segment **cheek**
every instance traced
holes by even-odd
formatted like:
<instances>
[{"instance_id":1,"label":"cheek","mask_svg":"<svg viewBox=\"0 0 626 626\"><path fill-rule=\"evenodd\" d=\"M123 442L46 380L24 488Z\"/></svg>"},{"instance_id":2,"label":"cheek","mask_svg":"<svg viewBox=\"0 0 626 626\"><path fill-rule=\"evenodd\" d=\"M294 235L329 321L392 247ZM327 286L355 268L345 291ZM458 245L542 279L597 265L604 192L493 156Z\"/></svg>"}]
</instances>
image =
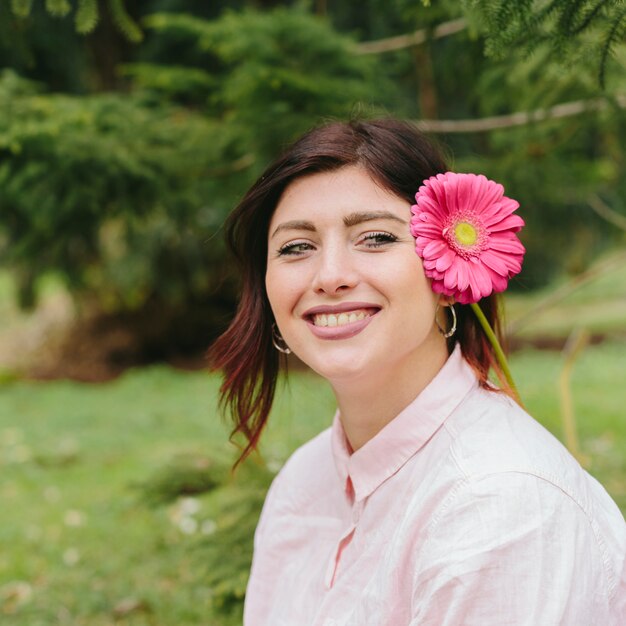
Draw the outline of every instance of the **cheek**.
<instances>
[{"instance_id":1,"label":"cheek","mask_svg":"<svg viewBox=\"0 0 626 626\"><path fill-rule=\"evenodd\" d=\"M276 317L276 308L281 299L280 294L279 283L276 279L275 272L268 268L265 278L265 287L268 300L273 313Z\"/></svg>"},{"instance_id":2,"label":"cheek","mask_svg":"<svg viewBox=\"0 0 626 626\"><path fill-rule=\"evenodd\" d=\"M279 268L268 266L265 279L265 286L267 295L270 305L275 317L279 319L287 314L294 307L297 296L294 289L293 281L283 272Z\"/></svg>"},{"instance_id":3,"label":"cheek","mask_svg":"<svg viewBox=\"0 0 626 626\"><path fill-rule=\"evenodd\" d=\"M396 278L397 292L407 295L407 303L410 302L409 309L421 315L430 316L431 312L434 321L434 313L440 296L433 291L431 285L431 280L425 276L421 262L412 264L410 271L403 272L401 276L396 273Z\"/></svg>"},{"instance_id":4,"label":"cheek","mask_svg":"<svg viewBox=\"0 0 626 626\"><path fill-rule=\"evenodd\" d=\"M426 277L421 260L415 254L411 249L403 249L402 253L384 260L385 262L378 265L376 274L379 281L389 286L395 285L397 289L403 290L406 294L418 292L423 295L432 292L430 279Z\"/></svg>"}]
</instances>

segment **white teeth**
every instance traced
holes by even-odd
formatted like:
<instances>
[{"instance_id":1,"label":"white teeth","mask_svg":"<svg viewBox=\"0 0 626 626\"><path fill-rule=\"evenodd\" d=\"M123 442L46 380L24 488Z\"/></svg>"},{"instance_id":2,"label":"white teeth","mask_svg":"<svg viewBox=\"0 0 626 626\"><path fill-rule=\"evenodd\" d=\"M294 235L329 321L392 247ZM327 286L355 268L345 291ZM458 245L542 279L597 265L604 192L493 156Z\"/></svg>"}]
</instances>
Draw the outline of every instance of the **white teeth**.
<instances>
[{"instance_id":1,"label":"white teeth","mask_svg":"<svg viewBox=\"0 0 626 626\"><path fill-rule=\"evenodd\" d=\"M316 326L327 327L332 327L341 326L365 319L365 318L370 316L370 312L363 310L357 310L359 311L344 312L337 315L333 314L317 314L313 316L313 322Z\"/></svg>"}]
</instances>

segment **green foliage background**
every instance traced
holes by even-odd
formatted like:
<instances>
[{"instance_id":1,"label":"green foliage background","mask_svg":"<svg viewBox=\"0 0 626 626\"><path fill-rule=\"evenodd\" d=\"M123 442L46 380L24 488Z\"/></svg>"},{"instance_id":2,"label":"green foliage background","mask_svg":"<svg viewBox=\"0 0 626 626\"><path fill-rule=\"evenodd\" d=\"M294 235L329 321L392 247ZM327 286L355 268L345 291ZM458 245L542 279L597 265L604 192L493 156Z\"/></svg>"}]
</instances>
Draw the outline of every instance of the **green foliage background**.
<instances>
[{"instance_id":1,"label":"green foliage background","mask_svg":"<svg viewBox=\"0 0 626 626\"><path fill-rule=\"evenodd\" d=\"M162 323L151 336L170 336L169 346L149 348L154 355L197 350L222 326L236 299L235 279L222 244L221 225L232 206L269 161L289 142L309 127L328 119L387 114L410 118L469 119L549 107L559 103L621 94L625 90L623 17L613 1L592 15L590 3L552 3L553 10L541 13L531 2L445 1L431 4L412 0L349 2L194 2L155 0L129 4L127 17L141 27L143 42L134 46L116 11L125 4L100 2L22 4L3 10L7 36L0 45L0 61L6 66L0 77L0 264L11 269L19 281L21 306L35 306L38 280L50 271L60 276L81 307L136 324L158 307ZM561 272L581 272L601 249L622 237L589 209L587 199L593 192L619 212L626 196L624 110L616 101L603 111L484 133L437 136L454 158L451 166L460 171L480 171L504 183L510 195L519 199L528 225L523 238L528 250L525 272L513 288L533 289ZM363 54L357 43L435 26L463 16L469 26L455 35L383 54ZM77 8L99 20L88 38L70 20Z\"/></svg>"}]
</instances>

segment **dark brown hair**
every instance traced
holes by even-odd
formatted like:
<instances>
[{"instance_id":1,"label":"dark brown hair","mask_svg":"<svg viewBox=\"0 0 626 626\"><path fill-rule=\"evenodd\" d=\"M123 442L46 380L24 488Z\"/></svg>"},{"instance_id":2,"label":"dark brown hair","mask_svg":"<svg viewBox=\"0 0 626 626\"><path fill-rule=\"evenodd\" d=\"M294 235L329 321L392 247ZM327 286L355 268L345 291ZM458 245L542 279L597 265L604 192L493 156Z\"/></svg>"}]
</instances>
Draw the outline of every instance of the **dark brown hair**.
<instances>
[{"instance_id":1,"label":"dark brown hair","mask_svg":"<svg viewBox=\"0 0 626 626\"><path fill-rule=\"evenodd\" d=\"M284 152L264 173L251 188L229 217L226 226L228 244L240 263L242 274L241 298L234 318L226 331L218 338L209 351L212 368L222 370L224 375L220 398L221 406L229 408L235 422L231 438L241 432L248 441L237 463L241 462L256 447L272 405L279 369L279 354L272 344L272 329L273 317L265 289L265 279L267 255L267 234L271 218L285 188L295 180L309 174L331 171L352 165L363 167L379 185L412 204L416 192L422 181L448 169L440 151L409 123L391 119L380 119L331 124L309 131ZM457 305L457 332L448 341L449 351L458 342L466 359L476 371L482 386L491 388L487 381L490 368L502 379L494 353L469 305ZM481 300L480 306L497 334L501 336L497 300L494 295Z\"/></svg>"}]
</instances>

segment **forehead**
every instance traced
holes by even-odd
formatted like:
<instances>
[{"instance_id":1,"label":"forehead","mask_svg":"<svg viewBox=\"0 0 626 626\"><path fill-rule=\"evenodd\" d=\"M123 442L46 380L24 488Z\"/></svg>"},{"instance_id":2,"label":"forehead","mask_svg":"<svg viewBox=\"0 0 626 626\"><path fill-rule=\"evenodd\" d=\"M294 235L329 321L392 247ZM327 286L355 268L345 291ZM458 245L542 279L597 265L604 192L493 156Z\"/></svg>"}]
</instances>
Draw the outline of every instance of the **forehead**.
<instances>
[{"instance_id":1,"label":"forehead","mask_svg":"<svg viewBox=\"0 0 626 626\"><path fill-rule=\"evenodd\" d=\"M345 214L359 210L378 210L383 209L394 212L405 220L410 213L410 203L380 186L365 169L357 166L349 166L334 171L311 174L293 181L284 191L276 207L270 223L270 230L284 220L299 219L313 221L326 218L340 218Z\"/></svg>"}]
</instances>

